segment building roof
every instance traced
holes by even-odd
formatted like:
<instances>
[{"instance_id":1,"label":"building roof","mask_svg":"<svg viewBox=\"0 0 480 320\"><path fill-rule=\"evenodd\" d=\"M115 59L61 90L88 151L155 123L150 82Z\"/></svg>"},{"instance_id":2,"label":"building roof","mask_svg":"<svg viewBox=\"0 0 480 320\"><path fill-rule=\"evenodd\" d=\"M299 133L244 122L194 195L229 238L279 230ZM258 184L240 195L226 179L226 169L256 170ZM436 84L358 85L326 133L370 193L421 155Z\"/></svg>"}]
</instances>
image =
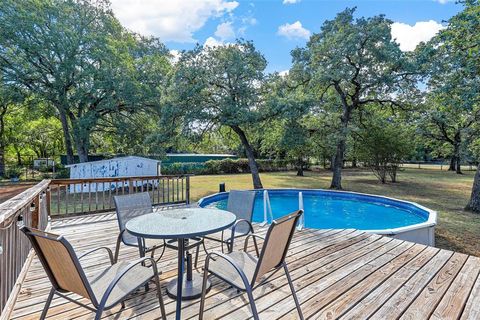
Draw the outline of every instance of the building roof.
<instances>
[{"instance_id":1,"label":"building roof","mask_svg":"<svg viewBox=\"0 0 480 320\"><path fill-rule=\"evenodd\" d=\"M169 153L165 154L169 157L182 156L186 156L193 157L197 156L199 157L212 156L221 157L219 156L228 157L234 157L237 155L229 154L205 154L187 153Z\"/></svg>"},{"instance_id":2,"label":"building roof","mask_svg":"<svg viewBox=\"0 0 480 320\"><path fill-rule=\"evenodd\" d=\"M95 164L105 162L113 161L130 160L137 159L145 161L145 160L155 162L160 163L161 161L149 158L134 156L126 156L124 157L119 157L107 159L100 160L87 162L80 163L67 165L64 166L68 168L71 167L78 165Z\"/></svg>"}]
</instances>

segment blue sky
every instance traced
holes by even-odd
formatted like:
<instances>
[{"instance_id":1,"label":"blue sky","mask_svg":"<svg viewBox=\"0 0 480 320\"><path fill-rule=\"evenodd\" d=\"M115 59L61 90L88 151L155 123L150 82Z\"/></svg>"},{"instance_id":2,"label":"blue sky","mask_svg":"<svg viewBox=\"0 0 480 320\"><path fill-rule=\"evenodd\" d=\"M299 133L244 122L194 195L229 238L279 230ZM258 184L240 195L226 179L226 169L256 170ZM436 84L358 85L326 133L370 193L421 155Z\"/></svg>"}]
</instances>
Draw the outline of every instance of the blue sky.
<instances>
[{"instance_id":1,"label":"blue sky","mask_svg":"<svg viewBox=\"0 0 480 320\"><path fill-rule=\"evenodd\" d=\"M318 32L324 21L334 18L337 13L348 7L357 7L356 16L370 16L382 14L394 22L391 34L397 39L403 50L411 50L421 41L429 40L442 26L442 22L447 20L461 10L462 6L448 0L329 0L264 0L260 1L198 0L112 0L112 7L115 14L125 26L134 31L147 35L158 36L172 50L192 49L196 43L211 45L217 45L234 41L236 37L252 40L259 51L263 53L269 63L267 68L267 72L288 70L291 65L290 51L296 47L305 45L310 34Z\"/></svg>"}]
</instances>

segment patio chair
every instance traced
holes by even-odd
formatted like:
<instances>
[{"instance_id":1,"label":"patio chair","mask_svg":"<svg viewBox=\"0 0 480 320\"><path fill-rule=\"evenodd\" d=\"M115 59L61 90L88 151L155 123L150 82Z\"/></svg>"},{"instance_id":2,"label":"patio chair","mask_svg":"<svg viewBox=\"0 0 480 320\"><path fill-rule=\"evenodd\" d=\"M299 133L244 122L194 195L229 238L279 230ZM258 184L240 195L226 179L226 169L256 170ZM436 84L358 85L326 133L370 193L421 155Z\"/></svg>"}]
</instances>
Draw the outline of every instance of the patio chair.
<instances>
[{"instance_id":1,"label":"patio chair","mask_svg":"<svg viewBox=\"0 0 480 320\"><path fill-rule=\"evenodd\" d=\"M237 218L236 222L232 227L218 234L210 235L203 237L206 239L219 242L221 243L221 249L224 253L224 243L227 247L227 252L232 252L235 238L246 236L251 233L254 233L252 222L253 210L254 210L255 196L255 191L232 190L229 193L227 205L227 211L234 213ZM255 247L258 251L256 244L256 240L254 238ZM227 238L225 238L225 233L229 233ZM204 252L208 253L206 249L204 244Z\"/></svg>"},{"instance_id":2,"label":"patio chair","mask_svg":"<svg viewBox=\"0 0 480 320\"><path fill-rule=\"evenodd\" d=\"M283 268L299 315L299 318L303 320L303 316L297 296L291 279L289 273L285 259L297 222L303 211L299 210L272 222L268 230L265 238L255 234L248 235L244 243L244 251L232 252L227 254L212 252L208 254L205 261L202 291L200 306L199 319L203 319L204 307L208 272L218 277L240 291L246 291L254 319L258 320L259 318L253 297L252 291L266 282L277 271ZM246 252L248 243L250 237L264 239L264 241L260 255L255 257ZM266 277L262 277L268 273L271 274Z\"/></svg>"},{"instance_id":3,"label":"patio chair","mask_svg":"<svg viewBox=\"0 0 480 320\"><path fill-rule=\"evenodd\" d=\"M125 227L126 223L131 219L142 215L152 213L153 209L152 203L148 192L143 192L141 193L137 193L125 195L114 196L115 209L120 232L117 238L114 262L118 260L119 252L121 243L128 246L138 247L138 238L128 233ZM156 250L162 247L162 251L160 255L156 260L158 262L164 254L166 246L167 247L178 251L178 245L176 240L146 239L142 239L142 248L138 249L144 251L139 254L144 257L148 252L153 259ZM203 239L199 238L188 239L188 244L184 247L187 250L197 247L195 259L195 267L197 267L200 243L203 243Z\"/></svg>"},{"instance_id":4,"label":"patio chair","mask_svg":"<svg viewBox=\"0 0 480 320\"><path fill-rule=\"evenodd\" d=\"M124 299L143 285L147 285L149 281L153 279L156 286L162 319L166 319L165 310L160 288L159 275L154 259L147 257L136 260L130 263L123 262L115 263L110 249L106 247L100 247L87 252L78 257L69 242L62 236L22 226L21 230L29 239L50 280L52 286L40 319L44 319L48 311L51 302L55 294L90 310L96 313L94 318L97 320L101 318L103 311L110 309L119 303L125 308ZM87 276L80 263L80 259L100 250L105 250L108 255L111 265L92 276ZM80 303L66 293L75 293L91 301L94 307ZM149 267L143 266L147 262L151 262Z\"/></svg>"}]
</instances>

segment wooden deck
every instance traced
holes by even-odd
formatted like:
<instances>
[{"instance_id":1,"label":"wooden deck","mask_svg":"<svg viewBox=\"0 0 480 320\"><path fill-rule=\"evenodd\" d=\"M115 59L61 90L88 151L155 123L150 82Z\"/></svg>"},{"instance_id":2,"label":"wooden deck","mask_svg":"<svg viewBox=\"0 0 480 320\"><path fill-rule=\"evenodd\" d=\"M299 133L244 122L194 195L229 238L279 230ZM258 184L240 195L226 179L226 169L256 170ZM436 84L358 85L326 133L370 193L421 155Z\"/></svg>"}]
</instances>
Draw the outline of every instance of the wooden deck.
<instances>
[{"instance_id":1,"label":"wooden deck","mask_svg":"<svg viewBox=\"0 0 480 320\"><path fill-rule=\"evenodd\" d=\"M304 230L294 235L287 261L305 317L315 319L429 319L480 319L480 258L475 257L353 230ZM78 252L105 244L113 249L118 229L112 214L53 221L53 231L66 235ZM12 314L12 319L38 319L51 285L36 257L29 268ZM253 292L261 319L296 319L297 316L285 277L278 272L268 284ZM252 317L245 296L217 280L214 280L212 289L208 295L205 318L246 319ZM118 307L104 314L105 318L118 319L158 319L160 315L154 289L147 292L140 290L126 302L126 308L122 310ZM93 312L61 298L55 298L48 313L48 319L93 319ZM176 251L168 250L159 265L163 290L167 281L176 276ZM198 315L199 301L183 302L182 319L196 319ZM88 273L97 271L99 267L107 264L107 260L99 255L85 259L84 265ZM134 259L138 257L138 250L123 246L119 259ZM174 318L175 302L164 294L168 318ZM265 233L257 226L259 233Z\"/></svg>"}]
</instances>

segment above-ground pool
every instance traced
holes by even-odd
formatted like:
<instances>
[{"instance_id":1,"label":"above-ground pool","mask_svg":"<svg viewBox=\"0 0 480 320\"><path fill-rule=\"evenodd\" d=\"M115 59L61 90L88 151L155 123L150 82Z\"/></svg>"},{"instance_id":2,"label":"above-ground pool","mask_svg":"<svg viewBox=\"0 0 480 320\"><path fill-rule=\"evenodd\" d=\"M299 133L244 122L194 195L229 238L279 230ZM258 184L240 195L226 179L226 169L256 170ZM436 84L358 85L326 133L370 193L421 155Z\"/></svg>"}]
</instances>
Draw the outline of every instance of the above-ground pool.
<instances>
[{"instance_id":1,"label":"above-ground pool","mask_svg":"<svg viewBox=\"0 0 480 320\"><path fill-rule=\"evenodd\" d=\"M304 224L305 228L324 229L357 229L429 245L434 245L434 228L436 224L436 212L414 203L385 197L349 192L303 189L272 189L267 191L272 213L274 219L291 212L299 209L299 193L302 192L304 213ZM202 207L215 207L221 209L226 209L228 196L228 192L224 192L202 198L198 204ZM264 222L264 190L257 191L254 209L253 220L257 222ZM267 220L271 220L268 214Z\"/></svg>"}]
</instances>

